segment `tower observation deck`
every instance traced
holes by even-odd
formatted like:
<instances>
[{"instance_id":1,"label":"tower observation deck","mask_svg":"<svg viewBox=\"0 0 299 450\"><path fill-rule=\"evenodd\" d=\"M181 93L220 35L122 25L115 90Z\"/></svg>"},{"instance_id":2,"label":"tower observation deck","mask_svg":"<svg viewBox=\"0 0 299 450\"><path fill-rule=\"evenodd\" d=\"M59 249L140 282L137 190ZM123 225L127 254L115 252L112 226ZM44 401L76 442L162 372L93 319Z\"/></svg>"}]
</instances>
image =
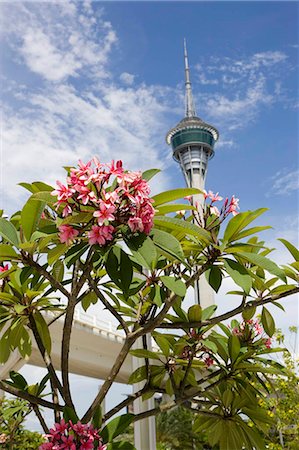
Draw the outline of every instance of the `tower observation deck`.
<instances>
[{"instance_id":1,"label":"tower observation deck","mask_svg":"<svg viewBox=\"0 0 299 450\"><path fill-rule=\"evenodd\" d=\"M208 162L214 155L214 145L217 141L219 137L219 132L214 126L207 123L197 116L194 103L190 78L190 72L186 44L184 39L185 82L185 117L174 127L166 134L166 143L172 146L174 159L180 164L183 173L188 187L192 187L200 189L204 189L207 170Z\"/></svg>"}]
</instances>

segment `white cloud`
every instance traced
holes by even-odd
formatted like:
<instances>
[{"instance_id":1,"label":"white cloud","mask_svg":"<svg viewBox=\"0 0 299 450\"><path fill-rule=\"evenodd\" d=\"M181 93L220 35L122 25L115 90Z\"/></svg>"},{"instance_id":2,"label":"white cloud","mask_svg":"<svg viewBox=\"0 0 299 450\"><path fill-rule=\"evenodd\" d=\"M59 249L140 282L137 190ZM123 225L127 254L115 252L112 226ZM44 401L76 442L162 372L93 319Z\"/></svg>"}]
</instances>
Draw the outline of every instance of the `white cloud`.
<instances>
[{"instance_id":1,"label":"white cloud","mask_svg":"<svg viewBox=\"0 0 299 450\"><path fill-rule=\"evenodd\" d=\"M261 106L271 104L273 100L273 96L267 93L265 79L261 77L253 86L251 86L243 92L232 93L231 95L216 94L207 98L205 102L201 102L205 105L206 112L219 124L225 125L227 129L232 130L246 126L255 119Z\"/></svg>"},{"instance_id":2,"label":"white cloud","mask_svg":"<svg viewBox=\"0 0 299 450\"><path fill-rule=\"evenodd\" d=\"M23 38L23 45L21 48L21 53L24 57L29 68L34 72L45 77L47 80L54 81L58 81L72 75L75 75L77 70L81 68L82 64L71 54L66 55L53 46L48 37L42 30L30 28L26 31Z\"/></svg>"},{"instance_id":3,"label":"white cloud","mask_svg":"<svg viewBox=\"0 0 299 450\"><path fill-rule=\"evenodd\" d=\"M295 191L299 190L299 169L295 170L287 171L286 169L277 172L271 179L273 183L268 196L273 195L288 195Z\"/></svg>"},{"instance_id":4,"label":"white cloud","mask_svg":"<svg viewBox=\"0 0 299 450\"><path fill-rule=\"evenodd\" d=\"M13 51L15 62L20 72L28 69L35 74L36 84L32 87L26 80L23 84L5 78L5 92L9 99L4 106L2 144L3 148L2 161L3 170L1 176L2 198L6 202L3 206L11 212L25 195L24 189L14 187L20 181L32 182L39 179L52 184L66 174L60 166L75 164L79 158L86 160L97 154L103 162L121 158L130 170L145 170L152 167L162 168L172 163L170 151L163 152L165 131L169 125L166 120L168 111L174 112L168 103L174 99L173 90L159 86L138 85L134 88L129 85L134 81L134 74L123 72L120 76L116 74L114 83L112 73L109 77L109 62L117 40L115 31L110 23L104 19L104 12L88 1L81 4L70 1L59 3L16 4L6 10L6 20L9 24L5 37ZM155 179L154 191L167 189L169 180L164 173ZM119 77L124 84L119 87Z\"/></svg>"},{"instance_id":5,"label":"white cloud","mask_svg":"<svg viewBox=\"0 0 299 450\"><path fill-rule=\"evenodd\" d=\"M212 93L202 94L198 103L205 106L204 112L209 119L217 121L218 127L233 130L244 127L256 120L263 107L278 102L282 102L284 107L293 106L294 102L289 93L284 87L284 78L292 68L285 53L277 50L260 52L238 58L233 58L225 56L218 57L212 56L203 64L196 64L196 80L202 85L214 85Z\"/></svg>"},{"instance_id":6,"label":"white cloud","mask_svg":"<svg viewBox=\"0 0 299 450\"><path fill-rule=\"evenodd\" d=\"M86 2L82 4L85 14L82 13L80 4L70 1L65 2L31 3L30 7L20 3L2 5L2 13L5 31L2 35L7 39L14 50L15 60L21 64L23 60L28 69L49 81L62 81L71 76L79 76L83 69L87 69L85 76L91 77L95 75L102 78L108 75L106 64L109 53L117 41L117 36L110 23L103 19L101 10L97 8L96 12L91 13L91 2Z\"/></svg>"},{"instance_id":7,"label":"white cloud","mask_svg":"<svg viewBox=\"0 0 299 450\"><path fill-rule=\"evenodd\" d=\"M120 76L120 81L121 81L126 85L130 86L134 83L135 75L132 74L127 72L123 72Z\"/></svg>"}]
</instances>

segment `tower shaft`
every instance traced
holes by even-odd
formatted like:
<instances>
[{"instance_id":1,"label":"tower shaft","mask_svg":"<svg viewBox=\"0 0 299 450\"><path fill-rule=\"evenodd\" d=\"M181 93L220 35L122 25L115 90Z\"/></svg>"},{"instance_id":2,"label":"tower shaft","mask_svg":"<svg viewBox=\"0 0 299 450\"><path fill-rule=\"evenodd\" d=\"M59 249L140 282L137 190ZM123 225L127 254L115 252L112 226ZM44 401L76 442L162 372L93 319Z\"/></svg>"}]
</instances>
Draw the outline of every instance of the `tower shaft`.
<instances>
[{"instance_id":1,"label":"tower shaft","mask_svg":"<svg viewBox=\"0 0 299 450\"><path fill-rule=\"evenodd\" d=\"M185 89L185 117L174 127L167 133L166 142L172 146L173 154L173 158L179 163L185 179L187 186L197 188L201 190L205 189L205 183L207 172L208 162L214 155L214 145L219 136L218 130L212 125L205 122L196 115L195 106L192 93L192 87L190 77L190 71L187 51L186 40L184 40ZM195 296L195 302L200 304L204 308L214 303L214 297L211 288L203 276L194 284ZM193 198L194 203L198 202L199 204L203 202L203 196L200 193Z\"/></svg>"}]
</instances>

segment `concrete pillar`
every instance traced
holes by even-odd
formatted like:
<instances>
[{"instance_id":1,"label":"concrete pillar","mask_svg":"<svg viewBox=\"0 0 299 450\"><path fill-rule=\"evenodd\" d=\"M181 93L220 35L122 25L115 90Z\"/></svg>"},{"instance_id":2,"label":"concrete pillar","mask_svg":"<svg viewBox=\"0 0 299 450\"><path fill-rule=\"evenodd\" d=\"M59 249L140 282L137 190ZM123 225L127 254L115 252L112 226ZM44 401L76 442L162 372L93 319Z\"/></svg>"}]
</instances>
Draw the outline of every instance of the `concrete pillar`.
<instances>
[{"instance_id":1,"label":"concrete pillar","mask_svg":"<svg viewBox=\"0 0 299 450\"><path fill-rule=\"evenodd\" d=\"M135 422L134 425L134 444L137 450L156 450L156 441L155 420L154 416ZM154 408L155 406L153 397L147 400L143 401L141 397L134 401L134 414L138 414ZM144 359L132 357L132 371L135 371L139 367L144 366ZM134 392L139 391L143 387L145 382L141 382L134 385ZM135 343L134 348L143 348L142 339L143 338L139 338ZM151 336L147 334L147 345L149 350L151 350Z\"/></svg>"}]
</instances>

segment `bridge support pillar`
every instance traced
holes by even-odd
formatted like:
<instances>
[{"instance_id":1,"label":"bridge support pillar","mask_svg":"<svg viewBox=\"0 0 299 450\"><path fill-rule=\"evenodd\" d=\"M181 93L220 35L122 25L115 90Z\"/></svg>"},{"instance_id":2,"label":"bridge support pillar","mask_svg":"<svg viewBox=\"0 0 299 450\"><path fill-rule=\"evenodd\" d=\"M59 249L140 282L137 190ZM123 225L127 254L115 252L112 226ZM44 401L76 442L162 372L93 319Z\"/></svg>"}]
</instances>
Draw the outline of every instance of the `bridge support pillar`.
<instances>
[{"instance_id":1,"label":"bridge support pillar","mask_svg":"<svg viewBox=\"0 0 299 450\"><path fill-rule=\"evenodd\" d=\"M155 417L154 416L138 421L134 423L134 443L137 450L156 450L156 440ZM155 406L153 397L147 400L143 401L141 397L134 401L134 414L138 414L154 408ZM132 371L134 371L140 366L144 365L144 361L142 358L138 358L132 357ZM134 384L134 392L136 392L143 388L144 382ZM143 348L142 337L135 342L134 348ZM151 350L151 335L146 336L148 350Z\"/></svg>"}]
</instances>

